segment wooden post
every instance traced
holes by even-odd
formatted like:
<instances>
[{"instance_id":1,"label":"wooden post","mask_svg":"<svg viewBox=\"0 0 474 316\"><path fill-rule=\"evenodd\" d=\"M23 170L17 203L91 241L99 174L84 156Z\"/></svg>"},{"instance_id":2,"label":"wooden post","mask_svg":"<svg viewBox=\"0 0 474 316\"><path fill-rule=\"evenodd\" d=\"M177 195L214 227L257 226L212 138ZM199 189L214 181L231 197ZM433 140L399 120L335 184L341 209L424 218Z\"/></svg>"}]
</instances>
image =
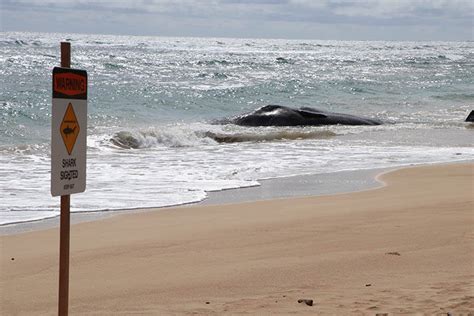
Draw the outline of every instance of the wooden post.
<instances>
[{"instance_id":1,"label":"wooden post","mask_svg":"<svg viewBox=\"0 0 474 316\"><path fill-rule=\"evenodd\" d=\"M70 68L71 62L71 47L70 42L61 42L61 67L68 68Z\"/></svg>"},{"instance_id":2,"label":"wooden post","mask_svg":"<svg viewBox=\"0 0 474 316\"><path fill-rule=\"evenodd\" d=\"M70 235L70 195L65 195L61 197L60 229L60 250L59 273L59 293L58 316L68 316L68 306L69 274L69 257Z\"/></svg>"},{"instance_id":3,"label":"wooden post","mask_svg":"<svg viewBox=\"0 0 474 316\"><path fill-rule=\"evenodd\" d=\"M70 195L65 195L61 196L60 215L60 244L59 267L59 290L58 313L59 316L68 316L69 268L70 226ZM70 68L71 60L71 46L69 42L61 42L61 67Z\"/></svg>"}]
</instances>

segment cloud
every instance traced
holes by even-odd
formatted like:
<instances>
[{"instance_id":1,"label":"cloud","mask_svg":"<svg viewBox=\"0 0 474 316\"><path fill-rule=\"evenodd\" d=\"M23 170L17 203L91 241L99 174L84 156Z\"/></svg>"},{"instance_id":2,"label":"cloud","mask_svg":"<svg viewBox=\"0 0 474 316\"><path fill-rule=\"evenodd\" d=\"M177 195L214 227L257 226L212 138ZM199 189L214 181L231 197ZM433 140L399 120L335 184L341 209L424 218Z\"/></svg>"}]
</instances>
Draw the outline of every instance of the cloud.
<instances>
[{"instance_id":1,"label":"cloud","mask_svg":"<svg viewBox=\"0 0 474 316\"><path fill-rule=\"evenodd\" d=\"M466 0L432 0L430 1L422 0L366 0L364 1L345 1L334 5L334 12L338 14L350 16L383 17L417 17L436 16L440 17L447 16L473 16L474 2Z\"/></svg>"},{"instance_id":2,"label":"cloud","mask_svg":"<svg viewBox=\"0 0 474 316\"><path fill-rule=\"evenodd\" d=\"M317 1L313 0L136 0L121 0L117 1L109 0L4 0L4 7L11 9L39 9L37 8L56 10L100 10L127 11L149 13L197 13L207 15L226 13L230 18L233 13L248 13L253 11L255 15L263 15L277 11L281 13L290 12L294 13L303 12L314 14L328 14L334 16L357 17L392 18L409 17L453 17L470 18L474 17L474 1L470 0L321 0ZM254 10L264 8L264 12L258 12Z\"/></svg>"},{"instance_id":3,"label":"cloud","mask_svg":"<svg viewBox=\"0 0 474 316\"><path fill-rule=\"evenodd\" d=\"M352 26L367 33L365 38L362 33L358 39L371 38L371 34L379 34L377 27L392 27L394 32L405 32L407 38L411 38L411 34L422 34L421 29L426 30L431 34L429 38L436 37L436 31L441 33L444 40L447 37L473 39L474 1L470 0L286 0L119 0L2 0L3 28L10 30L19 29L19 22L14 22L13 15L20 16L27 11L33 17L41 13L42 19L50 14L81 15L91 23L88 27L93 28L95 22L99 33L102 25L108 21L107 28L121 32L130 32L132 29L125 29L123 25L112 26L113 21L122 21L126 24L133 24L133 32L150 34L151 30L157 30L155 35L186 35L193 34L213 36L228 34L234 36L253 37L262 35L264 30L269 34L277 33L285 37L285 28L293 30L292 34L304 34L309 29L328 29L339 38ZM160 31L164 29L171 31L173 27L163 25L165 21L174 25L177 34L164 34ZM45 27L54 22L46 17ZM330 28L340 29L338 33ZM318 32L313 36L321 36ZM24 25L20 30L26 30ZM143 25L140 32L141 20Z\"/></svg>"}]
</instances>

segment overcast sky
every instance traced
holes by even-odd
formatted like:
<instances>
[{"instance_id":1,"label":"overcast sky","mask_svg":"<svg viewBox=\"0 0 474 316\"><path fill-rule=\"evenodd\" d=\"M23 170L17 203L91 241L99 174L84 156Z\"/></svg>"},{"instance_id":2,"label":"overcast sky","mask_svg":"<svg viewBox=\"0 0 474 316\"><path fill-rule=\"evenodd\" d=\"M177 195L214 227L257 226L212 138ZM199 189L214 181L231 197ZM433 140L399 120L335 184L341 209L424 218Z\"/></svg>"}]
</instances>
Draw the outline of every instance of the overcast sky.
<instances>
[{"instance_id":1,"label":"overcast sky","mask_svg":"<svg viewBox=\"0 0 474 316\"><path fill-rule=\"evenodd\" d=\"M118 1L102 0L1 0L1 15L0 22L2 31L27 31L73 33L113 34L176 36L313 39L356 40L474 40L474 0L124 0Z\"/></svg>"}]
</instances>

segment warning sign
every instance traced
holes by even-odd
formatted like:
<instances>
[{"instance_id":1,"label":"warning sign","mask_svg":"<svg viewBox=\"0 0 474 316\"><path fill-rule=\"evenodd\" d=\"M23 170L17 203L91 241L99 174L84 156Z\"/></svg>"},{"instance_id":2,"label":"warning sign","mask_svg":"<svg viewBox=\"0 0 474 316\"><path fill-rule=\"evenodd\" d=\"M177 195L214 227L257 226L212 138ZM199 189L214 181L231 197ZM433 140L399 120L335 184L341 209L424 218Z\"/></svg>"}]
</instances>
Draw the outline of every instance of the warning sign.
<instances>
[{"instance_id":1,"label":"warning sign","mask_svg":"<svg viewBox=\"0 0 474 316\"><path fill-rule=\"evenodd\" d=\"M60 131L64 144L65 145L69 155L71 155L78 135L80 131L80 127L73 109L72 103L69 103L65 113L64 117L60 126Z\"/></svg>"},{"instance_id":2,"label":"warning sign","mask_svg":"<svg viewBox=\"0 0 474 316\"><path fill-rule=\"evenodd\" d=\"M87 139L86 135L87 127L87 75L86 71L67 68L60 68L56 67L53 71L53 91L52 114L51 172L51 192L53 196L67 195L85 191L86 183L86 157Z\"/></svg>"}]
</instances>

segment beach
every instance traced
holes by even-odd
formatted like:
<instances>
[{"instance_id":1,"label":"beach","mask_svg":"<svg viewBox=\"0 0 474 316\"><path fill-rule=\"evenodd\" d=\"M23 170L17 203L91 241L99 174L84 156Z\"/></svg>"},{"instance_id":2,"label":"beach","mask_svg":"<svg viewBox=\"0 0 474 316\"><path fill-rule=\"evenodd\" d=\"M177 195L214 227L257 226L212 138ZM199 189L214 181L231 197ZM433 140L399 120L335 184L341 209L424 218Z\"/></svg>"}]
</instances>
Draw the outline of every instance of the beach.
<instances>
[{"instance_id":1,"label":"beach","mask_svg":"<svg viewBox=\"0 0 474 316\"><path fill-rule=\"evenodd\" d=\"M409 167L381 174L377 179L385 184L377 188L357 192L311 197L297 197L229 204L199 205L121 215L94 221L75 224L71 228L70 313L94 315L141 314L170 315L219 315L223 314L266 315L388 314L439 314L466 315L474 310L474 163L458 163ZM1 315L44 315L57 313L58 259L59 230L55 228L1 237ZM312 299L313 306L297 302L301 299Z\"/></svg>"}]
</instances>

